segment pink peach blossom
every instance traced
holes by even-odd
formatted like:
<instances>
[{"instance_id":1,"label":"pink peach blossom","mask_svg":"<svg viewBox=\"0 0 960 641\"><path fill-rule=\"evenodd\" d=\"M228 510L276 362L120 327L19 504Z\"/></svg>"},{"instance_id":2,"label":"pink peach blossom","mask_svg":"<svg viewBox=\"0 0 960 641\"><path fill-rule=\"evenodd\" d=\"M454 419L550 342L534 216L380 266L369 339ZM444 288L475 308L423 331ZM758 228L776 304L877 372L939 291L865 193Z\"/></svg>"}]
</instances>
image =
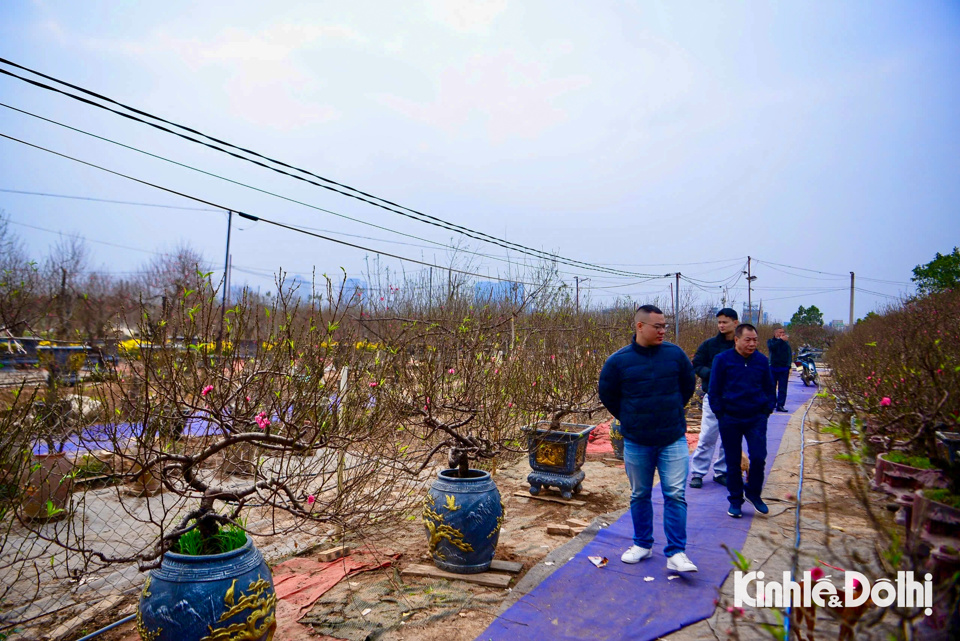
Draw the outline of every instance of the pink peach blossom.
<instances>
[{"instance_id":1,"label":"pink peach blossom","mask_svg":"<svg viewBox=\"0 0 960 641\"><path fill-rule=\"evenodd\" d=\"M201 390L201 395L205 397L206 395L212 391L213 391L214 387L213 385L208 385Z\"/></svg>"},{"instance_id":2,"label":"pink peach blossom","mask_svg":"<svg viewBox=\"0 0 960 641\"><path fill-rule=\"evenodd\" d=\"M892 402L890 398L885 396L881 399L880 404L882 406L890 406Z\"/></svg>"}]
</instances>

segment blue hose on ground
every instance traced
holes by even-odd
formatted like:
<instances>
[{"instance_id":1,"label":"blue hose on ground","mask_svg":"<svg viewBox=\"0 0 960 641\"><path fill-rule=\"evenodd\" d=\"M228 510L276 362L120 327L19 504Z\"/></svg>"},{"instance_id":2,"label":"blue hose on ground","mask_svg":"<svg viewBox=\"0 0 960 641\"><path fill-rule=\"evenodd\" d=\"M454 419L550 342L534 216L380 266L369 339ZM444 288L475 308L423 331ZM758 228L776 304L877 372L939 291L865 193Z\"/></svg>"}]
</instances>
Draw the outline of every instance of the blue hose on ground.
<instances>
[{"instance_id":1,"label":"blue hose on ground","mask_svg":"<svg viewBox=\"0 0 960 641\"><path fill-rule=\"evenodd\" d=\"M800 432L801 442L798 489L796 495L795 541L794 546L794 560L791 569L791 581L795 580L799 555L799 550L801 539L800 517L804 472L804 457L805 439L804 428L808 413L821 391L819 380L817 377L817 394L812 397L805 410L801 421ZM790 640L790 625L792 608L789 604L785 609L784 624L784 640Z\"/></svg>"},{"instance_id":2,"label":"blue hose on ground","mask_svg":"<svg viewBox=\"0 0 960 641\"><path fill-rule=\"evenodd\" d=\"M103 628L85 636L76 641L88 641L102 634L123 624L133 620L136 618L136 614L132 614L108 625Z\"/></svg>"}]
</instances>

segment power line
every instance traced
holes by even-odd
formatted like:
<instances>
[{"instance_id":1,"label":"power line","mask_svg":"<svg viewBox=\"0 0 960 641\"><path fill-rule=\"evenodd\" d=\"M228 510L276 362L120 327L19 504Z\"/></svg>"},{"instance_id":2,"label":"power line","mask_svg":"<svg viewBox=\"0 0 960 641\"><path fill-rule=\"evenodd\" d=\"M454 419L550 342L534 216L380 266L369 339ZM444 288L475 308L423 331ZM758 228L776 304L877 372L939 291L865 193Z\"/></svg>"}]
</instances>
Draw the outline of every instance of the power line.
<instances>
[{"instance_id":1,"label":"power line","mask_svg":"<svg viewBox=\"0 0 960 641\"><path fill-rule=\"evenodd\" d=\"M849 274L839 274L811 269L793 266L756 259L760 263L770 266L775 265L781 267L820 274L825 275L834 276L845 279L849 277ZM796 274L791 274L795 276L802 277L802 275Z\"/></svg>"},{"instance_id":2,"label":"power line","mask_svg":"<svg viewBox=\"0 0 960 641\"><path fill-rule=\"evenodd\" d=\"M486 234L407 207L294 166L208 135L194 129L178 124L124 104L102 95L23 66L0 57L0 62L23 70L143 116L192 133L214 142L317 179L330 184L323 184L268 165L253 158L249 158L168 128L100 104L49 85L0 69L0 73L140 123L267 169L307 183L366 203L405 217L461 234L470 238L543 259L554 261L573 267L595 271L637 277L647 277L651 274L640 274L611 269L595 264L563 257Z\"/></svg>"},{"instance_id":3,"label":"power line","mask_svg":"<svg viewBox=\"0 0 960 641\"><path fill-rule=\"evenodd\" d=\"M222 212L218 209L174 206L159 204L70 195L17 190L0 188L0 192L37 196L100 202L105 203L182 210L193 211ZM304 229L326 233L337 234L341 236L427 249L433 248L433 245L425 245L372 237L332 230L303 226ZM495 259L499 257L483 254L475 254L481 257ZM438 246L450 249L456 249L445 245Z\"/></svg>"},{"instance_id":4,"label":"power line","mask_svg":"<svg viewBox=\"0 0 960 641\"><path fill-rule=\"evenodd\" d=\"M303 228L329 233L336 233L345 236L424 248L436 248L468 254L513 265L512 261L498 256L452 246L349 216L277 193L238 181L113 140L1 102L0 106L61 127L120 147L159 160L248 189L274 197L343 219L401 236L429 243L430 247L407 243L378 239L341 232L332 232L309 227ZM627 276L612 272L612 276L621 278ZM573 272L559 272L569 274Z\"/></svg>"},{"instance_id":5,"label":"power line","mask_svg":"<svg viewBox=\"0 0 960 641\"><path fill-rule=\"evenodd\" d=\"M780 297L768 298L762 299L766 302L803 297L807 297L815 295L836 292L841 291L845 291L849 288L839 287L841 288L825 289L820 291Z\"/></svg>"},{"instance_id":6,"label":"power line","mask_svg":"<svg viewBox=\"0 0 960 641\"><path fill-rule=\"evenodd\" d=\"M854 287L855 291L874 295L891 299L901 299L902 297L898 295L891 295L865 289L858 287Z\"/></svg>"},{"instance_id":7,"label":"power line","mask_svg":"<svg viewBox=\"0 0 960 641\"><path fill-rule=\"evenodd\" d=\"M79 200L90 201L114 204L132 205L146 207L172 209L178 210L219 212L220 210L208 208L185 207L159 204L127 201L70 195L37 192L0 188L0 192L16 194Z\"/></svg>"},{"instance_id":8,"label":"power line","mask_svg":"<svg viewBox=\"0 0 960 641\"><path fill-rule=\"evenodd\" d=\"M470 272L450 267L445 267L424 261L405 257L326 236L291 225L246 213L238 209L225 207L198 197L194 196L113 170L28 142L0 132L0 137L85 165L140 184L207 205L236 213L241 217L248 220L261 222L330 242L370 252L395 259L464 275L506 282L537 286L537 284Z\"/></svg>"}]
</instances>

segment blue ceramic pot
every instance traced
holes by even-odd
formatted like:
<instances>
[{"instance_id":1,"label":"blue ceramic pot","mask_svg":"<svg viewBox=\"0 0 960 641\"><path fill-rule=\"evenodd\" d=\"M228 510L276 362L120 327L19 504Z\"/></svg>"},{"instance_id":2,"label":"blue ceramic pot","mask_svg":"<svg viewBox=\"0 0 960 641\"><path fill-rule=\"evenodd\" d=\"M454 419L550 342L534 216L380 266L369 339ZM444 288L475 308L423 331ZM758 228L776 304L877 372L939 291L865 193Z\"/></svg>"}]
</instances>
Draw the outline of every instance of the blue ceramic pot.
<instances>
[{"instance_id":1,"label":"blue ceramic pot","mask_svg":"<svg viewBox=\"0 0 960 641\"><path fill-rule=\"evenodd\" d=\"M440 471L425 500L422 518L428 534L428 547L436 566L442 570L463 574L479 573L488 570L493 560L504 515L504 510L499 492L489 473L481 470L470 469L468 478L459 478L457 468Z\"/></svg>"},{"instance_id":2,"label":"blue ceramic pot","mask_svg":"<svg viewBox=\"0 0 960 641\"><path fill-rule=\"evenodd\" d=\"M244 547L223 554L194 556L166 552L161 567L152 571L148 576L141 593L136 621L138 631L143 641L231 641L241 639L253 641L271 641L276 629L275 609L277 600L270 571L261 554L248 537Z\"/></svg>"},{"instance_id":3,"label":"blue ceramic pot","mask_svg":"<svg viewBox=\"0 0 960 641\"><path fill-rule=\"evenodd\" d=\"M624 445L623 436L620 430L620 423L618 420L614 419L611 424L609 434L614 456L617 460L624 460Z\"/></svg>"}]
</instances>

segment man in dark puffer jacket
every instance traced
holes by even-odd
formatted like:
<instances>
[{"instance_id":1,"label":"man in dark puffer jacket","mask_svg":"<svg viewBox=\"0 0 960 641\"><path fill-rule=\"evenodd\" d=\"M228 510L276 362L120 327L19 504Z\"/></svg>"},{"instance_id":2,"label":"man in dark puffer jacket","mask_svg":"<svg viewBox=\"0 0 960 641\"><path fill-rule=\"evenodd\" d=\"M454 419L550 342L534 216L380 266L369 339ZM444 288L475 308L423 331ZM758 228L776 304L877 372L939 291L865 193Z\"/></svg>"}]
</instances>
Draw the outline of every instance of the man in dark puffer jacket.
<instances>
[{"instance_id":1,"label":"man in dark puffer jacket","mask_svg":"<svg viewBox=\"0 0 960 641\"><path fill-rule=\"evenodd\" d=\"M792 350L790 345L787 341L787 335L781 324L773 324L774 338L768 340L767 344L771 371L777 391L777 401L776 412L787 412L785 405L790 369L792 362Z\"/></svg>"},{"instance_id":2,"label":"man in dark puffer jacket","mask_svg":"<svg viewBox=\"0 0 960 641\"><path fill-rule=\"evenodd\" d=\"M735 331L735 347L720 354L713 361L708 393L714 411L717 416L728 468L737 469L741 458L742 442L746 440L749 459L749 469L745 486L739 473L728 476L729 504L728 514L736 519L741 517L744 497L752 503L758 513L767 514L769 510L761 497L767 449L767 429L768 417L775 409L776 397L768 359L757 350L758 339L755 327L749 324L740 324Z\"/></svg>"},{"instance_id":3,"label":"man in dark puffer jacket","mask_svg":"<svg viewBox=\"0 0 960 641\"><path fill-rule=\"evenodd\" d=\"M631 486L630 510L634 526L634 545L621 555L622 562L635 563L652 556L653 538L653 511L651 499L654 471L659 471L664 501L664 529L668 543L664 550L668 569L680 572L698 571L685 553L687 508L684 493L688 467L688 454L684 408L695 390L695 377L690 360L680 348L664 341L667 326L662 311L651 304L639 307L634 319L636 333L631 343L608 358L601 371L598 387L599 398L612 415L620 421L624 444L625 467Z\"/></svg>"}]
</instances>

